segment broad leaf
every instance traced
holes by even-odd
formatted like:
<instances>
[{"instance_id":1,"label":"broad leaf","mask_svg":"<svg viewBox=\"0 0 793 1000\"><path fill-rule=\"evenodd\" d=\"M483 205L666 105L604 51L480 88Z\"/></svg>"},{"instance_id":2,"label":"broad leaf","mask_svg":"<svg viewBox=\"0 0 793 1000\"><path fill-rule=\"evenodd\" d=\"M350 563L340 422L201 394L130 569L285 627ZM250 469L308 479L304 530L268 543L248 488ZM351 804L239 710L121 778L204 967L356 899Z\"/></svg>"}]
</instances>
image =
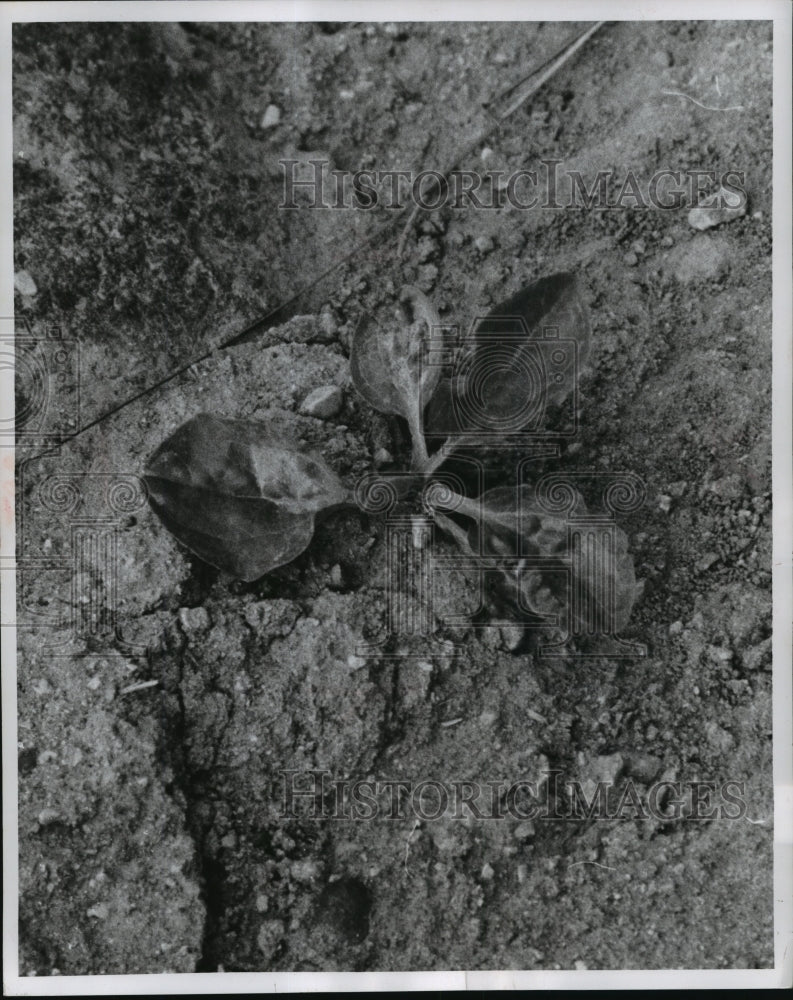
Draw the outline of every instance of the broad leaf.
<instances>
[{"instance_id":1,"label":"broad leaf","mask_svg":"<svg viewBox=\"0 0 793 1000\"><path fill-rule=\"evenodd\" d=\"M413 318L399 316L383 325L376 324L370 319L360 325L353 339L350 360L352 377L357 389L368 403L380 412L401 416L407 420L413 440L414 456L420 459L426 458L422 416L425 405L436 387L441 374L440 365L429 363L432 355L431 340L439 336L439 320L429 300L417 289L407 286L402 293L402 298L412 306Z\"/></svg>"},{"instance_id":2,"label":"broad leaf","mask_svg":"<svg viewBox=\"0 0 793 1000\"><path fill-rule=\"evenodd\" d=\"M267 425L200 414L184 424L156 450L144 473L151 505L169 531L203 560L242 580L251 581L297 557L312 539L316 515L342 504L349 495L339 480L320 458L285 447L282 437L275 440Z\"/></svg>"},{"instance_id":3,"label":"broad leaf","mask_svg":"<svg viewBox=\"0 0 793 1000\"><path fill-rule=\"evenodd\" d=\"M528 430L539 432L543 430L549 409L560 406L572 398L590 350L590 327L587 313L574 274L559 273L538 280L501 304L475 326L472 336L461 345L451 371L445 373L425 411L426 434L434 438L517 433ZM567 405L573 414L575 398Z\"/></svg>"},{"instance_id":4,"label":"broad leaf","mask_svg":"<svg viewBox=\"0 0 793 1000\"><path fill-rule=\"evenodd\" d=\"M587 517L587 509L581 494L573 490L573 502L566 516L550 514L537 503L533 487L525 485L519 488L503 487L486 492L479 500L456 498L450 506L473 521L464 537L446 518L439 522L467 553L482 557L483 564L500 571L501 589L517 613L527 612L536 607L533 595L538 591L538 581L546 585L558 602L570 606L572 622L587 631L607 630L612 633L620 632L627 624L637 593L633 560L627 549L627 535L612 522L594 522Z\"/></svg>"}]
</instances>

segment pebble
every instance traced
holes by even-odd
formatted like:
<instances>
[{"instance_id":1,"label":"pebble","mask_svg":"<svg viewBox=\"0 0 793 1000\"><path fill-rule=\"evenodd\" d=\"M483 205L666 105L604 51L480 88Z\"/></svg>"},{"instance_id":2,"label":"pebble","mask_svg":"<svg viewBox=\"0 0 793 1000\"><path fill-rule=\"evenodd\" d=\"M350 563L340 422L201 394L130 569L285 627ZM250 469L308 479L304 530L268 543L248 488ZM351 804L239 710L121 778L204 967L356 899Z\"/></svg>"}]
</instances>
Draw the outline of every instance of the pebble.
<instances>
[{"instance_id":1,"label":"pebble","mask_svg":"<svg viewBox=\"0 0 793 1000\"><path fill-rule=\"evenodd\" d=\"M500 639L502 648L510 652L518 648L524 636L524 630L518 626L506 625L499 628Z\"/></svg>"},{"instance_id":2,"label":"pebble","mask_svg":"<svg viewBox=\"0 0 793 1000\"><path fill-rule=\"evenodd\" d=\"M379 448L375 453L373 458L375 467L381 467L391 463L394 461L393 456L386 448Z\"/></svg>"},{"instance_id":3,"label":"pebble","mask_svg":"<svg viewBox=\"0 0 793 1000\"><path fill-rule=\"evenodd\" d=\"M485 146L481 151L480 156L482 162L487 163L493 156L493 150L489 146Z\"/></svg>"},{"instance_id":4,"label":"pebble","mask_svg":"<svg viewBox=\"0 0 793 1000\"><path fill-rule=\"evenodd\" d=\"M513 837L518 840L526 839L533 836L535 832L534 822L527 820L518 825L513 832Z\"/></svg>"},{"instance_id":5,"label":"pebble","mask_svg":"<svg viewBox=\"0 0 793 1000\"><path fill-rule=\"evenodd\" d=\"M731 662L734 654L731 649L721 646L710 645L708 648L708 656L711 661L716 664L722 664Z\"/></svg>"},{"instance_id":6,"label":"pebble","mask_svg":"<svg viewBox=\"0 0 793 1000\"><path fill-rule=\"evenodd\" d=\"M179 609L178 616L183 630L187 633L198 632L207 630L211 624L208 612L205 607L184 607Z\"/></svg>"},{"instance_id":7,"label":"pebble","mask_svg":"<svg viewBox=\"0 0 793 1000\"><path fill-rule=\"evenodd\" d=\"M339 588L343 585L343 578L340 564L337 563L332 566L330 573L330 582L332 587Z\"/></svg>"},{"instance_id":8,"label":"pebble","mask_svg":"<svg viewBox=\"0 0 793 1000\"><path fill-rule=\"evenodd\" d=\"M261 893L256 896L255 905L257 912L263 913L267 911L269 904L269 900L267 895Z\"/></svg>"},{"instance_id":9,"label":"pebble","mask_svg":"<svg viewBox=\"0 0 793 1000\"><path fill-rule=\"evenodd\" d=\"M479 719L481 725L486 728L494 725L498 717L496 712L486 710L481 713Z\"/></svg>"},{"instance_id":10,"label":"pebble","mask_svg":"<svg viewBox=\"0 0 793 1000\"><path fill-rule=\"evenodd\" d=\"M697 564L697 568L702 572L709 570L713 565L719 561L720 557L718 553L714 552L707 552Z\"/></svg>"},{"instance_id":11,"label":"pebble","mask_svg":"<svg viewBox=\"0 0 793 1000\"><path fill-rule=\"evenodd\" d=\"M671 248L674 244L674 240L671 236L667 235L662 238L661 243L664 248Z\"/></svg>"},{"instance_id":12,"label":"pebble","mask_svg":"<svg viewBox=\"0 0 793 1000\"><path fill-rule=\"evenodd\" d=\"M691 227L697 230L703 231L744 216L746 212L746 195L742 192L728 190L722 187L718 191L704 199L702 204L689 210L688 222Z\"/></svg>"},{"instance_id":13,"label":"pebble","mask_svg":"<svg viewBox=\"0 0 793 1000\"><path fill-rule=\"evenodd\" d=\"M44 808L38 814L37 818L39 825L46 826L60 820L61 818L61 813L57 810L53 808Z\"/></svg>"},{"instance_id":14,"label":"pebble","mask_svg":"<svg viewBox=\"0 0 793 1000\"><path fill-rule=\"evenodd\" d=\"M626 266L631 267L635 267L638 263L638 258L635 252L631 251L624 255L623 259Z\"/></svg>"},{"instance_id":15,"label":"pebble","mask_svg":"<svg viewBox=\"0 0 793 1000\"><path fill-rule=\"evenodd\" d=\"M280 123L281 117L281 112L279 107L271 103L266 109L262 117L260 125L264 129L272 128Z\"/></svg>"},{"instance_id":16,"label":"pebble","mask_svg":"<svg viewBox=\"0 0 793 1000\"><path fill-rule=\"evenodd\" d=\"M646 246L643 240L636 240L632 245L632 249L634 253L640 256L645 254L646 250Z\"/></svg>"},{"instance_id":17,"label":"pebble","mask_svg":"<svg viewBox=\"0 0 793 1000\"><path fill-rule=\"evenodd\" d=\"M35 281L28 271L24 270L14 273L14 288L21 294L27 296L35 296L38 290Z\"/></svg>"},{"instance_id":18,"label":"pebble","mask_svg":"<svg viewBox=\"0 0 793 1000\"><path fill-rule=\"evenodd\" d=\"M330 419L338 414L343 404L343 394L341 388L331 385L319 387L311 392L304 400L300 407L301 414L322 419Z\"/></svg>"},{"instance_id":19,"label":"pebble","mask_svg":"<svg viewBox=\"0 0 793 1000\"><path fill-rule=\"evenodd\" d=\"M320 865L315 861L308 859L294 861L291 866L290 871L291 877L297 882L304 884L314 882L319 876L321 872Z\"/></svg>"},{"instance_id":20,"label":"pebble","mask_svg":"<svg viewBox=\"0 0 793 1000\"><path fill-rule=\"evenodd\" d=\"M319 318L319 325L322 332L328 339L332 339L336 334L338 330L338 324L334 314L329 307L324 307L320 313Z\"/></svg>"},{"instance_id":21,"label":"pebble","mask_svg":"<svg viewBox=\"0 0 793 1000\"><path fill-rule=\"evenodd\" d=\"M490 253L494 248L494 243L491 237L484 236L480 236L475 239L474 244L475 247L479 253L484 255Z\"/></svg>"},{"instance_id":22,"label":"pebble","mask_svg":"<svg viewBox=\"0 0 793 1000\"><path fill-rule=\"evenodd\" d=\"M109 907L104 903L100 903L87 909L87 916L95 918L99 920L106 920L109 915Z\"/></svg>"},{"instance_id":23,"label":"pebble","mask_svg":"<svg viewBox=\"0 0 793 1000\"><path fill-rule=\"evenodd\" d=\"M495 874L495 872L493 868L490 864L486 862L483 867L481 871L481 879L487 881L492 880Z\"/></svg>"},{"instance_id":24,"label":"pebble","mask_svg":"<svg viewBox=\"0 0 793 1000\"><path fill-rule=\"evenodd\" d=\"M665 495L660 495L658 498L658 506L660 510L664 513L669 513L672 505L672 500L671 496Z\"/></svg>"}]
</instances>

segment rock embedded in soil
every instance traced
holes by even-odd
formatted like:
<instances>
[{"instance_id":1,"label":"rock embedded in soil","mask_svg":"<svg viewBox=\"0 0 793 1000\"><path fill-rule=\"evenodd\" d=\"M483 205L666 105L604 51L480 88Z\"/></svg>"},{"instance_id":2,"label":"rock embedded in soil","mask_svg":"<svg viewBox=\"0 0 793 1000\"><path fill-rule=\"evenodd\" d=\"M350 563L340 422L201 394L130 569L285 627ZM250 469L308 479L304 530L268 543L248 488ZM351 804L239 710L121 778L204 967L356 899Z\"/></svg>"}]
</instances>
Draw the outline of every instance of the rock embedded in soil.
<instances>
[{"instance_id":1,"label":"rock embedded in soil","mask_svg":"<svg viewBox=\"0 0 793 1000\"><path fill-rule=\"evenodd\" d=\"M281 112L277 105L271 104L266 109L261 120L261 127L264 129L269 129L279 124L281 120Z\"/></svg>"},{"instance_id":2,"label":"rock embedded in soil","mask_svg":"<svg viewBox=\"0 0 793 1000\"><path fill-rule=\"evenodd\" d=\"M691 209L688 214L688 223L692 228L703 231L744 216L747 208L746 193L727 189L723 187L705 199L702 204Z\"/></svg>"},{"instance_id":3,"label":"rock embedded in soil","mask_svg":"<svg viewBox=\"0 0 793 1000\"><path fill-rule=\"evenodd\" d=\"M319 387L311 392L304 400L299 411L304 415L324 419L330 419L339 413L343 404L343 394L341 388L331 385Z\"/></svg>"},{"instance_id":4,"label":"rock embedded in soil","mask_svg":"<svg viewBox=\"0 0 793 1000\"><path fill-rule=\"evenodd\" d=\"M14 273L14 287L21 295L28 296L35 296L39 290L33 278L28 271L22 270Z\"/></svg>"}]
</instances>

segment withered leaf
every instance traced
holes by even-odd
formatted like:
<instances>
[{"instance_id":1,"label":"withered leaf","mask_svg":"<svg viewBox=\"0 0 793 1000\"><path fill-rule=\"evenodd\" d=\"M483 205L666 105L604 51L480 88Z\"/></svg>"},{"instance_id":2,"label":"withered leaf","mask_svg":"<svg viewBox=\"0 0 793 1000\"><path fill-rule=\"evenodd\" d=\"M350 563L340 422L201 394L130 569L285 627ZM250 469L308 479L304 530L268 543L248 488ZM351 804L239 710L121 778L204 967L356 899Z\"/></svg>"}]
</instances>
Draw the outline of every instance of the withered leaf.
<instances>
[{"instance_id":1,"label":"withered leaf","mask_svg":"<svg viewBox=\"0 0 793 1000\"><path fill-rule=\"evenodd\" d=\"M475 326L473 333L460 347L451 370L444 374L425 411L425 425L428 436L438 439L473 434L510 434L528 430L543 431L549 408L558 407L574 395L580 375L590 353L590 326L587 312L574 275L562 272L538 280L501 304ZM575 398L568 407L574 412Z\"/></svg>"},{"instance_id":2,"label":"withered leaf","mask_svg":"<svg viewBox=\"0 0 793 1000\"><path fill-rule=\"evenodd\" d=\"M410 426L415 456L426 459L422 416L425 405L436 387L441 374L441 365L431 363L431 339L438 336L439 320L431 303L418 289L408 286L402 290L402 297L412 308L413 320L400 316L379 325L370 319L360 324L354 336L350 355L351 372L355 386L367 402L378 411L404 417Z\"/></svg>"},{"instance_id":3,"label":"withered leaf","mask_svg":"<svg viewBox=\"0 0 793 1000\"><path fill-rule=\"evenodd\" d=\"M265 424L199 414L178 428L153 454L144 473L151 505L168 530L203 560L244 581L251 581L297 557L312 539L316 515L343 504L349 495L340 481L319 457L289 449L280 439L275 440Z\"/></svg>"},{"instance_id":4,"label":"withered leaf","mask_svg":"<svg viewBox=\"0 0 793 1000\"><path fill-rule=\"evenodd\" d=\"M573 501L565 516L550 513L539 504L532 485L501 487L488 491L478 500L456 498L455 509L472 521L464 537L445 519L439 522L468 553L483 557L483 563L500 571L501 588L516 612L529 612L533 606L538 580L546 584L558 602L569 607L571 623L586 632L617 633L627 625L637 593L633 562L625 533L611 521L598 521L590 518L583 498L578 491L572 491Z\"/></svg>"}]
</instances>

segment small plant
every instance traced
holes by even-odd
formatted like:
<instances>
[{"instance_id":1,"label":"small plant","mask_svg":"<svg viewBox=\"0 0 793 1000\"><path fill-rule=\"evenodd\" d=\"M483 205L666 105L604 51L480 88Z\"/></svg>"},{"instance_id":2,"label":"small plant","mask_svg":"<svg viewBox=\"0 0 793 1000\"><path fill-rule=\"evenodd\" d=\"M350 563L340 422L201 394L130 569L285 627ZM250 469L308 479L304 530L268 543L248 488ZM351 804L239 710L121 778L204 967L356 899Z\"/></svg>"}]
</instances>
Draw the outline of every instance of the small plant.
<instances>
[{"instance_id":1,"label":"small plant","mask_svg":"<svg viewBox=\"0 0 793 1000\"><path fill-rule=\"evenodd\" d=\"M552 409L575 397L580 371L589 354L591 327L573 275L558 273L528 286L477 324L472 337L450 352L437 349L444 330L432 303L416 288L405 287L400 298L401 315L385 328L368 321L359 325L353 338L350 361L353 381L361 396L376 410L405 419L413 446L408 476L398 478L401 497L420 492L424 509L463 553L494 571L502 601L519 621L527 619L544 605L571 611L571 622L589 633L607 621L612 632L625 628L638 590L624 532L614 525L609 536L594 531L571 540L567 520L544 505L531 484L496 486L477 498L453 492L439 476L440 467L463 451L482 451L484 428L491 433L541 432ZM242 580L252 581L294 559L310 544L317 519L354 501L352 494L320 458L272 436L266 425L200 414L181 426L152 456L145 473L151 505L167 528L200 558ZM587 515L583 496L572 490L568 513ZM551 350L551 377L537 358L544 348ZM559 568L571 566L572 578L562 587ZM578 595L574 611L568 606L573 587ZM554 347L560 342L573 346L567 353ZM524 558L516 567L511 557L518 553ZM580 548L572 560L571 544Z\"/></svg>"}]
</instances>

